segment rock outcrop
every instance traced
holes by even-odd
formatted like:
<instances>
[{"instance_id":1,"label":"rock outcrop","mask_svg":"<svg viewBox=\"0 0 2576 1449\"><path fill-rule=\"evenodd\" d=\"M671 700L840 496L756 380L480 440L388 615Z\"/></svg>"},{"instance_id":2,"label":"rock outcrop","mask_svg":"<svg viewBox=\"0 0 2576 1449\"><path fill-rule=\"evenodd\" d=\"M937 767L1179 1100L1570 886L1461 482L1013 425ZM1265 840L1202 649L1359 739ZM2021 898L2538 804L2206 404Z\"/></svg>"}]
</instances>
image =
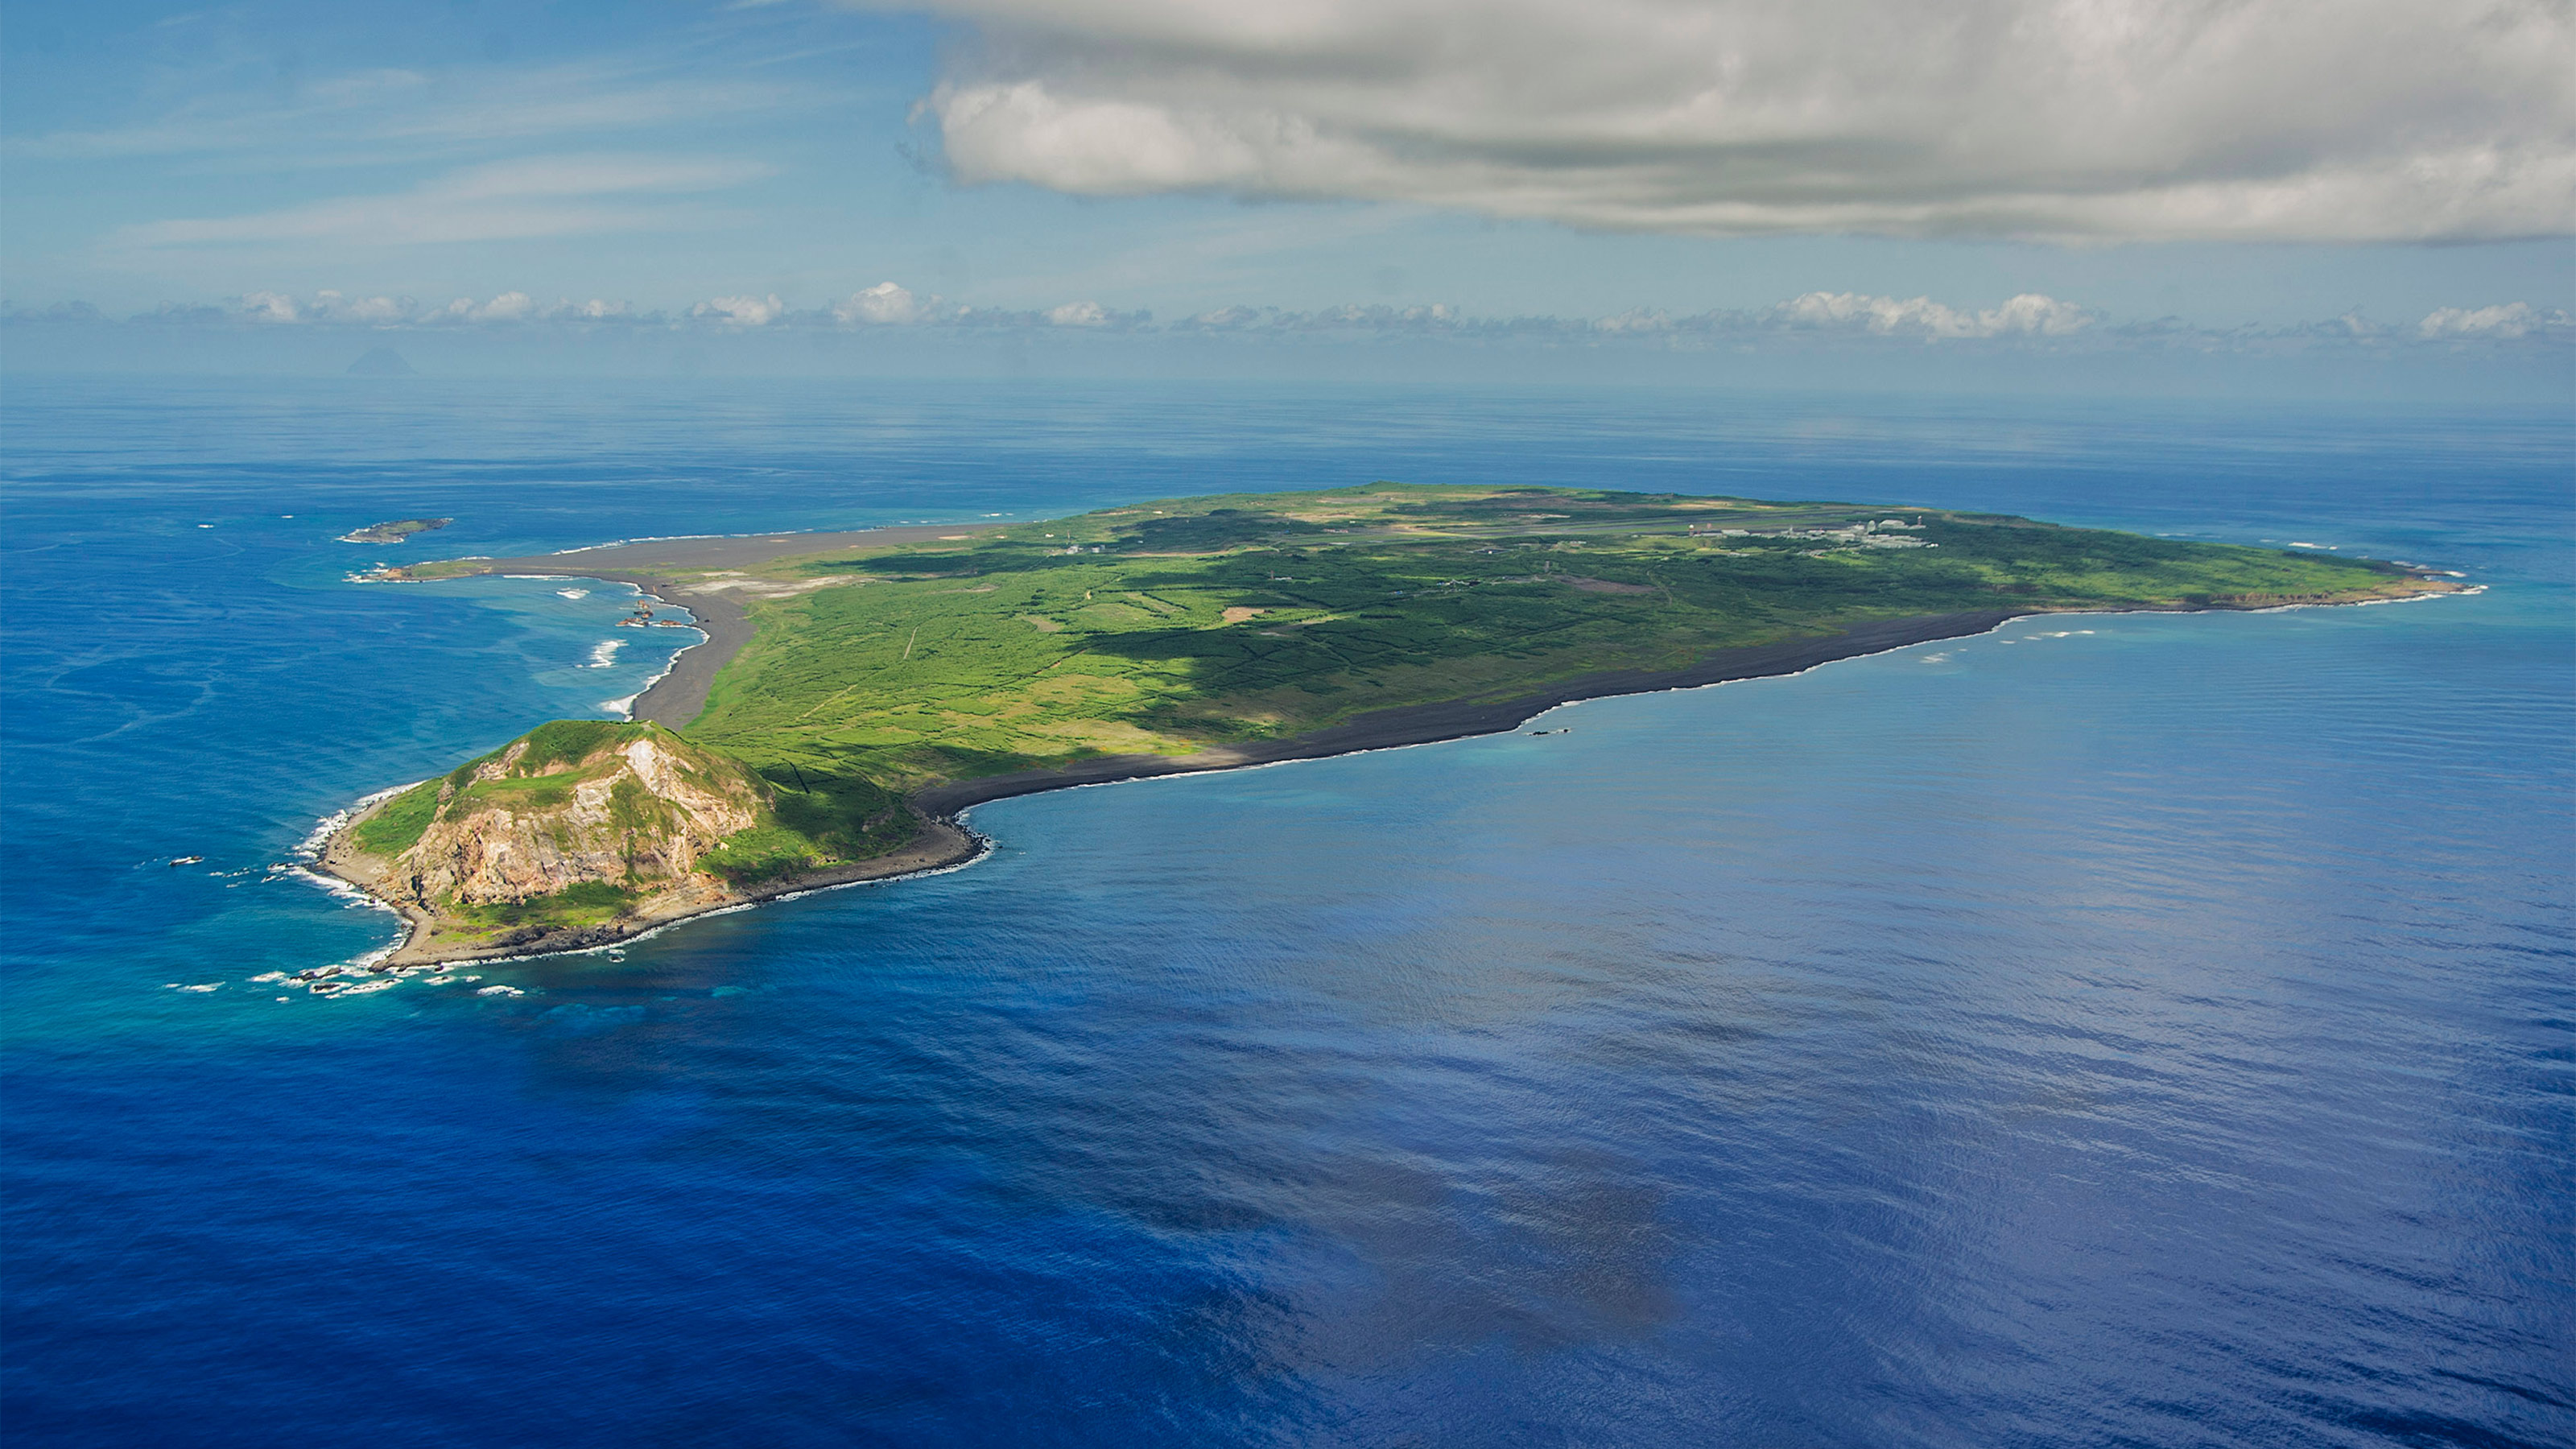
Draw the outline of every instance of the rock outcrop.
<instances>
[{"instance_id":1,"label":"rock outcrop","mask_svg":"<svg viewBox=\"0 0 2576 1449\"><path fill-rule=\"evenodd\" d=\"M547 758L531 769L529 740L441 781L438 815L401 859L406 895L423 904L448 900L477 906L523 901L590 881L643 891L684 882L695 873L699 859L732 835L755 826L768 793L756 776L656 731L639 738L607 742L574 763Z\"/></svg>"},{"instance_id":2,"label":"rock outcrop","mask_svg":"<svg viewBox=\"0 0 2576 1449\"><path fill-rule=\"evenodd\" d=\"M846 782L800 780L798 789L775 785L738 758L690 742L651 722L554 721L442 777L375 800L353 814L323 844L318 866L399 910L413 925L407 942L353 974L412 974L431 963L578 949L623 940L671 920L796 890L939 868L975 856L976 838L946 821L925 821L872 789L853 794Z\"/></svg>"}]
</instances>

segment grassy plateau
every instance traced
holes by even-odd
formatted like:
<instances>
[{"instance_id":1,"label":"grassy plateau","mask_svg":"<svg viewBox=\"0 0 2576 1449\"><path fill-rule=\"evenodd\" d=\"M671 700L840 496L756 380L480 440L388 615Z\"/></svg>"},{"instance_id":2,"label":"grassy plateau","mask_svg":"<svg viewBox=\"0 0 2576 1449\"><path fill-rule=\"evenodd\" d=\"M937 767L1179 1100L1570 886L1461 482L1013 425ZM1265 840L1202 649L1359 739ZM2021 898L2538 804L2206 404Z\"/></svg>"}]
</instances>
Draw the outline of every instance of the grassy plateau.
<instances>
[{"instance_id":1,"label":"grassy plateau","mask_svg":"<svg viewBox=\"0 0 2576 1449\"><path fill-rule=\"evenodd\" d=\"M1044 767L1098 754L1187 754L1210 745L1287 737L1373 711L1423 703L1509 698L1592 670L1685 668L1712 650L1832 633L1860 621L1970 611L2241 607L2395 594L2432 586L2396 566L2319 554L2180 541L1935 510L1606 492L1376 484L1337 491L1177 499L981 533L952 543L803 558L694 578L745 600L757 632L717 680L688 737L746 760L789 791L908 790L947 780Z\"/></svg>"}]
</instances>

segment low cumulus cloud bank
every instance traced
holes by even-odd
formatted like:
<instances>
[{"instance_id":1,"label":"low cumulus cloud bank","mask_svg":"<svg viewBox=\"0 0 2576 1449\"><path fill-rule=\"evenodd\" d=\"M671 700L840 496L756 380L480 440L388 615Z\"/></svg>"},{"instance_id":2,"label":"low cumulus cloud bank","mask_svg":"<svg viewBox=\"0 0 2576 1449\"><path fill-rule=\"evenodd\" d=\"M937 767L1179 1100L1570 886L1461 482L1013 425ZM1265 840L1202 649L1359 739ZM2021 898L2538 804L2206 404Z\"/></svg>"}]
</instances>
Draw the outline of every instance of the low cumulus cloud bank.
<instances>
[{"instance_id":1,"label":"low cumulus cloud bank","mask_svg":"<svg viewBox=\"0 0 2576 1449\"><path fill-rule=\"evenodd\" d=\"M2018 294L1998 307L1982 311L1963 311L1920 297L1907 300L1842 293L1811 292L1783 305L1783 314L1799 322L1822 326L1855 325L1880 334L1914 334L1939 338L1987 338L2015 334L2062 336L2080 332L2095 319L2082 308L2039 294Z\"/></svg>"},{"instance_id":2,"label":"low cumulus cloud bank","mask_svg":"<svg viewBox=\"0 0 2576 1449\"><path fill-rule=\"evenodd\" d=\"M284 292L263 290L246 293L229 306L191 306L170 303L130 319L136 322L294 324L335 325L382 328L563 322L599 322L623 320L632 315L627 303L596 299L580 302L564 299L545 307L523 291L507 291L480 302L471 297L458 297L444 303L425 303L409 298L347 296L337 290L323 290L304 300Z\"/></svg>"},{"instance_id":3,"label":"low cumulus cloud bank","mask_svg":"<svg viewBox=\"0 0 2576 1449\"><path fill-rule=\"evenodd\" d=\"M1984 308L1913 298L1817 290L1770 306L1683 314L1643 308L1605 317L1479 316L1445 305L1353 305L1307 310L1237 305L1158 323L1149 311L1119 311L1087 299L1034 309L979 308L916 292L888 280L814 308L791 305L776 294L716 296L676 311L638 310L625 301L559 299L546 305L522 290L437 303L324 291L302 298L278 291L252 291L221 305L168 305L125 319L125 325L336 328L381 332L453 329L602 331L817 332L941 335L1011 332L1363 342L1407 338L1546 345L1704 347L1819 344L2009 347L2061 350L2140 348L2260 349L2270 347L2576 347L2576 317L2520 302L2436 309L2414 324L2381 324L2358 314L2288 327L2212 330L2167 320L2116 321L2093 309L2042 294L2025 292ZM117 325L88 303L0 313L11 324Z\"/></svg>"},{"instance_id":4,"label":"low cumulus cloud bank","mask_svg":"<svg viewBox=\"0 0 2576 1449\"><path fill-rule=\"evenodd\" d=\"M921 105L961 181L1018 181L1085 196L1204 190L1263 197L1405 201L1595 227L1725 235L1808 232L2124 239L2473 240L2567 234L2576 228L2576 8L2539 0L1639 0L932 0L977 33Z\"/></svg>"},{"instance_id":5,"label":"low cumulus cloud bank","mask_svg":"<svg viewBox=\"0 0 2576 1449\"><path fill-rule=\"evenodd\" d=\"M2564 311L2542 312L2523 302L2469 309L2453 307L2439 308L2424 318L2418 329L2424 337L2491 337L2514 340L2534 333L2567 329L2570 319Z\"/></svg>"}]
</instances>

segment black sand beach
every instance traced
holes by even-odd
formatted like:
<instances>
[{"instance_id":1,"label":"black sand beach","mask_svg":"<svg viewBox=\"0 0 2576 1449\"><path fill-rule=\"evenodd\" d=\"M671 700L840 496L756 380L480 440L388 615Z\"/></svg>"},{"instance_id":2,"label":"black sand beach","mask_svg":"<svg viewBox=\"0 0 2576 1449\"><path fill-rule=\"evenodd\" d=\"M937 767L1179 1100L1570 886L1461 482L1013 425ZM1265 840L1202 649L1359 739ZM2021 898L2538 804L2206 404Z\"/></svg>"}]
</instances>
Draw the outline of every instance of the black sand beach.
<instances>
[{"instance_id":1,"label":"black sand beach","mask_svg":"<svg viewBox=\"0 0 2576 1449\"><path fill-rule=\"evenodd\" d=\"M749 640L753 628L742 605L725 590L705 588L676 577L675 570L749 569L784 558L824 555L836 550L952 540L1000 526L993 523L893 527L875 530L681 538L620 543L553 554L507 558L456 560L466 574L585 578L630 585L691 611L708 640L679 653L668 672L634 700L630 716L679 730L703 711L714 676Z\"/></svg>"}]
</instances>

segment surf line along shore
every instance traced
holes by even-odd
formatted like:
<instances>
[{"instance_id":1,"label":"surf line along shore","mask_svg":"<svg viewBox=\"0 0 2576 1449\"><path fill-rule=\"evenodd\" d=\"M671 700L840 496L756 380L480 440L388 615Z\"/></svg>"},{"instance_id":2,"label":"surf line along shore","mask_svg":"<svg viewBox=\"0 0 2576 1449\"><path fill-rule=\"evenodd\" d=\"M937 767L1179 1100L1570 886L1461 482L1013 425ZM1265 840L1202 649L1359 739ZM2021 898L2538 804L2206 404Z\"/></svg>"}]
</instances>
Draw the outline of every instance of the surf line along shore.
<instances>
[{"instance_id":1,"label":"surf line along shore","mask_svg":"<svg viewBox=\"0 0 2576 1449\"><path fill-rule=\"evenodd\" d=\"M753 632L748 613L722 582L682 578L675 570L710 571L754 567L788 557L847 549L961 540L1006 525L988 523L886 527L875 530L691 537L615 543L543 555L507 558L442 560L440 578L495 576L582 578L630 585L653 597L689 609L706 641L679 651L664 674L630 703L629 718L679 730L703 711L714 677L747 643ZM405 571L396 569L388 577L402 579Z\"/></svg>"},{"instance_id":2,"label":"surf line along shore","mask_svg":"<svg viewBox=\"0 0 2576 1449\"><path fill-rule=\"evenodd\" d=\"M628 717L677 731L703 711L714 677L749 641L754 629L746 609L717 581L681 577L677 571L724 570L842 549L956 540L1003 525L951 524L852 531L692 537L630 541L533 556L442 560L432 579L499 576L580 579L623 584L690 611L705 641L680 650L663 674L629 703ZM668 893L611 927L549 934L541 943L508 941L477 949L431 949L434 917L384 887L385 862L356 848L356 831L392 798L391 794L351 813L324 841L312 865L398 913L408 925L404 942L352 972L332 967L306 973L320 990L336 974L411 976L443 963L567 953L626 941L694 916L804 892L952 869L981 857L988 843L947 816L923 812L923 831L907 845L884 855L741 888L707 887ZM404 581L408 570L396 569L386 577Z\"/></svg>"},{"instance_id":3,"label":"surf line along shore","mask_svg":"<svg viewBox=\"0 0 2576 1449\"><path fill-rule=\"evenodd\" d=\"M1187 755L1126 754L927 786L906 797L923 829L894 853L738 889L707 883L657 896L646 910L590 930L519 933L475 947L431 944L434 919L383 889L384 863L355 849L353 836L372 811L360 811L329 840L319 863L325 871L400 909L414 929L382 967L588 949L626 939L688 917L804 891L948 868L976 859L987 846L957 818L977 804L1067 787L1215 771L1451 740L1513 730L1541 712L1572 702L1791 674L1828 662L1987 632L2011 620L2064 611L2006 607L1881 620L1767 644L1713 650L1686 668L1604 670L1568 677L1502 700L1432 702L1382 709L1294 737L1206 748ZM847 533L789 533L646 540L531 557L440 561L434 577L509 575L598 579L629 584L694 612L708 642L680 651L668 673L633 701L630 717L678 733L702 712L715 677L753 635L752 620L735 591L758 584L746 571L785 560L826 557L838 550L966 539L1010 525L988 523L912 526ZM2133 610L2178 612L2277 605L2149 605Z\"/></svg>"}]
</instances>

